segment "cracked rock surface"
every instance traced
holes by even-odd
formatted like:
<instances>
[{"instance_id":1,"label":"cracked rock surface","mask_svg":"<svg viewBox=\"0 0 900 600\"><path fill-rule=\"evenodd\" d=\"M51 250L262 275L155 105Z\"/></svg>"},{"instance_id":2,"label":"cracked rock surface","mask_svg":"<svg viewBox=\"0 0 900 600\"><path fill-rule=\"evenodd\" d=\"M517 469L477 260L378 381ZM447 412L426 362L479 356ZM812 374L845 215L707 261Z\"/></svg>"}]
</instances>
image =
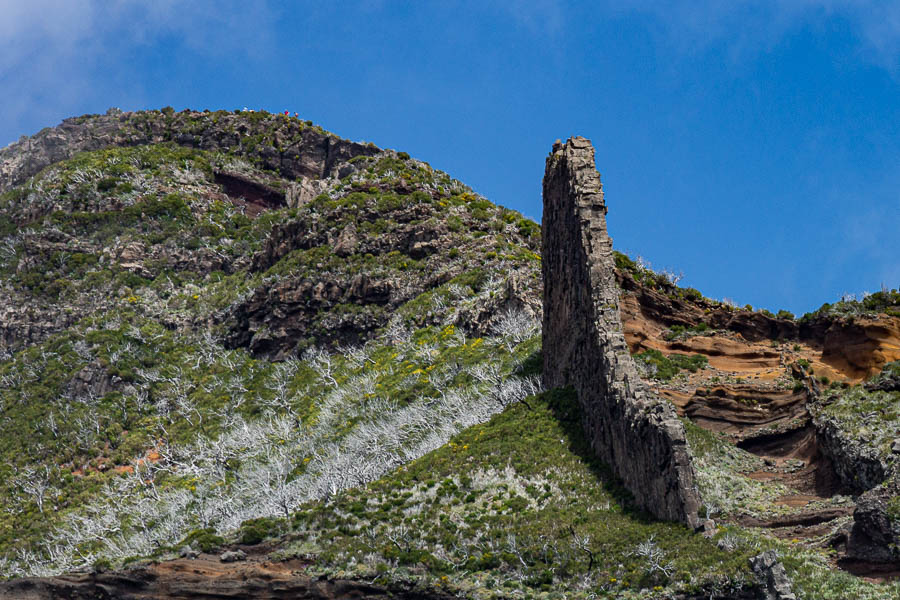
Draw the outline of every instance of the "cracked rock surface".
<instances>
[{"instance_id":1,"label":"cracked rock surface","mask_svg":"<svg viewBox=\"0 0 900 600\"><path fill-rule=\"evenodd\" d=\"M682 423L678 419L672 405L651 393L642 381L626 344L619 309L619 297L611 241L606 228L606 209L599 175L595 168L593 148L589 140L576 136L564 144L557 142L547 160L543 186L543 338L544 382L547 387L574 386L585 412L585 429L596 454L612 467L641 507L661 519L680 521L697 528L700 500L694 486L694 473Z\"/></svg>"}]
</instances>

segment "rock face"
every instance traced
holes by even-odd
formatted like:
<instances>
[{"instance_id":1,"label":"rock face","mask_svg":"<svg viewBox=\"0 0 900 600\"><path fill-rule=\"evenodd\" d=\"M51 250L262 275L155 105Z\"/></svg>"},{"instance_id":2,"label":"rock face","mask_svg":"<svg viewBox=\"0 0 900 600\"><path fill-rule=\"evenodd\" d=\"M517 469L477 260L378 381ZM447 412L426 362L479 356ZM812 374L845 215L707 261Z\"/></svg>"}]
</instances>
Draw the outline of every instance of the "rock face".
<instances>
[{"instance_id":1,"label":"rock face","mask_svg":"<svg viewBox=\"0 0 900 600\"><path fill-rule=\"evenodd\" d=\"M70 600L151 600L164 598L172 600L209 600L227 598L314 600L341 600L358 598L420 600L445 600L451 597L439 592L426 593L400 586L388 587L375 585L360 581L316 579L303 574L305 566L297 561L269 562L260 559L222 562L215 557L203 555L198 558L176 560L112 572L80 573L48 578L24 578L0 583L0 598L27 600L51 600L64 598Z\"/></svg>"},{"instance_id":2,"label":"rock face","mask_svg":"<svg viewBox=\"0 0 900 600\"><path fill-rule=\"evenodd\" d=\"M853 559L886 563L900 561L900 522L897 518L895 508L900 497L900 478L894 478L860 496L854 514L854 520L847 546L847 556Z\"/></svg>"},{"instance_id":3,"label":"rock face","mask_svg":"<svg viewBox=\"0 0 900 600\"><path fill-rule=\"evenodd\" d=\"M863 493L876 487L888 477L890 467L879 453L877 449L861 442L848 435L834 419L823 415L816 415L813 421L817 431L817 436L824 455L828 457L834 466L837 475L844 487L857 493Z\"/></svg>"},{"instance_id":4,"label":"rock face","mask_svg":"<svg viewBox=\"0 0 900 600\"><path fill-rule=\"evenodd\" d=\"M694 485L694 473L683 427L670 404L651 394L640 379L626 344L618 307L619 291L616 281L612 244L606 229L606 211L599 174L594 167L594 149L586 138L574 137L564 144L557 142L547 160L543 188L543 339L544 383L546 387L574 386L584 410L586 433L597 455L611 466L642 507L659 518L697 526L700 501Z\"/></svg>"},{"instance_id":5,"label":"rock face","mask_svg":"<svg viewBox=\"0 0 900 600\"><path fill-rule=\"evenodd\" d=\"M750 566L764 584L765 588L764 592L766 600L795 600L796 596L792 593L792 587L783 565L777 561L777 555L774 550L770 550L750 559Z\"/></svg>"}]
</instances>

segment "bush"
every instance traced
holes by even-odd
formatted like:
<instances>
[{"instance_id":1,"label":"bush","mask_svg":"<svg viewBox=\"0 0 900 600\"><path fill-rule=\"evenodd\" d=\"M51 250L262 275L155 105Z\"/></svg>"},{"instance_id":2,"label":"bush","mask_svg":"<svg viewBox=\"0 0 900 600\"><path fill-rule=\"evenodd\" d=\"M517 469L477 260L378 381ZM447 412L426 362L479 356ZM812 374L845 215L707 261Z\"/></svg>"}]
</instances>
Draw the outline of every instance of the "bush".
<instances>
[{"instance_id":1,"label":"bush","mask_svg":"<svg viewBox=\"0 0 900 600\"><path fill-rule=\"evenodd\" d=\"M702 299L702 294L697 289L690 287L684 289L684 295L685 299L692 301L698 301Z\"/></svg>"},{"instance_id":2,"label":"bush","mask_svg":"<svg viewBox=\"0 0 900 600\"><path fill-rule=\"evenodd\" d=\"M701 322L696 325L686 327L682 325L672 325L664 336L665 341L672 341L679 337L686 335L701 335L708 331L710 328L708 324L704 322Z\"/></svg>"},{"instance_id":3,"label":"bush","mask_svg":"<svg viewBox=\"0 0 900 600\"><path fill-rule=\"evenodd\" d=\"M705 367L708 363L707 357L698 354L694 355L672 354L667 357L657 350L651 349L636 355L635 358L647 364L655 367L656 371L653 377L659 380L666 381L672 378L682 370L693 372Z\"/></svg>"},{"instance_id":4,"label":"bush","mask_svg":"<svg viewBox=\"0 0 900 600\"><path fill-rule=\"evenodd\" d=\"M177 544L178 547L187 546L198 548L201 552L209 552L215 548L222 546L226 542L223 538L215 534L214 528L206 528L191 531L182 541Z\"/></svg>"},{"instance_id":5,"label":"bush","mask_svg":"<svg viewBox=\"0 0 900 600\"><path fill-rule=\"evenodd\" d=\"M255 545L267 538L275 537L283 532L285 523L282 519L271 517L263 517L244 521L241 525L238 534L239 539L242 544Z\"/></svg>"},{"instance_id":6,"label":"bush","mask_svg":"<svg viewBox=\"0 0 900 600\"><path fill-rule=\"evenodd\" d=\"M106 177L97 182L97 190L101 192L106 192L115 188L118 180L114 177Z\"/></svg>"},{"instance_id":7,"label":"bush","mask_svg":"<svg viewBox=\"0 0 900 600\"><path fill-rule=\"evenodd\" d=\"M782 309L775 314L776 318L782 319L793 320L795 319L795 315L789 311Z\"/></svg>"}]
</instances>

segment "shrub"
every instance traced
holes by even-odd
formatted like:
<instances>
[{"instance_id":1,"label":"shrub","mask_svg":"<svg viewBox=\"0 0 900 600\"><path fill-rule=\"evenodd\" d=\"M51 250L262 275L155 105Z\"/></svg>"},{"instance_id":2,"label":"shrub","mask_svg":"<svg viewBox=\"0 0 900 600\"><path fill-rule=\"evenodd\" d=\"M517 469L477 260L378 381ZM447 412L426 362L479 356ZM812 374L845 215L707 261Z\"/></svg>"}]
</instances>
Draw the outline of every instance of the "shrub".
<instances>
[{"instance_id":1,"label":"shrub","mask_svg":"<svg viewBox=\"0 0 900 600\"><path fill-rule=\"evenodd\" d=\"M693 301L697 301L701 300L703 296L699 291L692 287L684 288L684 297L688 300Z\"/></svg>"},{"instance_id":2,"label":"shrub","mask_svg":"<svg viewBox=\"0 0 900 600\"><path fill-rule=\"evenodd\" d=\"M275 537L283 532L285 524L283 519L271 517L262 517L243 522L238 532L238 538L242 544L255 545L267 538Z\"/></svg>"},{"instance_id":3,"label":"shrub","mask_svg":"<svg viewBox=\"0 0 900 600\"><path fill-rule=\"evenodd\" d=\"M693 372L705 367L708 363L708 359L704 356L699 354L695 355L672 354L667 357L657 350L651 349L636 355L635 358L655 368L654 378L664 381L668 380L675 376L680 370L685 370Z\"/></svg>"},{"instance_id":4,"label":"shrub","mask_svg":"<svg viewBox=\"0 0 900 600\"><path fill-rule=\"evenodd\" d=\"M701 322L695 325L687 327L678 324L670 326L668 331L664 336L665 341L671 341L682 336L689 335L698 335L703 334L709 330L710 328L708 324L704 322Z\"/></svg>"},{"instance_id":5,"label":"shrub","mask_svg":"<svg viewBox=\"0 0 900 600\"><path fill-rule=\"evenodd\" d=\"M97 182L97 187L98 191L102 192L106 192L115 188L118 180L114 177L106 177Z\"/></svg>"},{"instance_id":6,"label":"shrub","mask_svg":"<svg viewBox=\"0 0 900 600\"><path fill-rule=\"evenodd\" d=\"M226 542L223 538L215 534L215 530L211 528L192 530L182 541L177 544L178 547L187 546L198 548L201 552L209 552L215 548L222 546Z\"/></svg>"}]
</instances>

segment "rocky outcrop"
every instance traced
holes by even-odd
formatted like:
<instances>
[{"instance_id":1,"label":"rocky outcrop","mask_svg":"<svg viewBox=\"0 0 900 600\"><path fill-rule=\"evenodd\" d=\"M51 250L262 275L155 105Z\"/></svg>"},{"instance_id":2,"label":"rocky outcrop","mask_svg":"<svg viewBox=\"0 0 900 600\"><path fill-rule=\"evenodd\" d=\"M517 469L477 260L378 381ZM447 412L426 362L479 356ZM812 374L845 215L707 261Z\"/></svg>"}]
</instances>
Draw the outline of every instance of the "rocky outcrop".
<instances>
[{"instance_id":1,"label":"rocky outcrop","mask_svg":"<svg viewBox=\"0 0 900 600\"><path fill-rule=\"evenodd\" d=\"M900 359L900 318L884 314L870 316L863 316L849 319L824 316L813 318L800 323L800 338L821 348L822 353L821 361L836 370L854 379L861 379L877 374L885 364Z\"/></svg>"},{"instance_id":2,"label":"rocky outcrop","mask_svg":"<svg viewBox=\"0 0 900 600\"><path fill-rule=\"evenodd\" d=\"M703 324L710 329L731 332L740 336L740 343L800 342L815 355L817 375L825 375L843 380L859 381L878 373L885 364L900 359L900 318L886 314L873 314L848 318L826 314L806 317L798 320L777 317L765 312L733 308L702 297L689 297L673 284L656 290L636 280L629 271L622 269L617 272L618 283L626 295L621 309L627 338L633 351L654 346L644 342L652 337L653 329L677 326L688 328ZM704 349L671 348L675 350L709 354Z\"/></svg>"},{"instance_id":3,"label":"rocky outcrop","mask_svg":"<svg viewBox=\"0 0 900 600\"><path fill-rule=\"evenodd\" d=\"M610 465L643 508L662 519L680 521L696 528L700 501L694 485L694 472L684 430L671 405L650 393L639 376L624 339L611 240L606 231L606 212L600 179L594 165L594 150L589 141L576 136L564 144L557 142L547 160L543 188L543 337L544 383L547 387L574 386L584 410L586 434L598 456Z\"/></svg>"},{"instance_id":4,"label":"rocky outcrop","mask_svg":"<svg viewBox=\"0 0 900 600\"><path fill-rule=\"evenodd\" d=\"M0 151L0 193L22 183L49 165L71 158L77 153L119 146L133 146L169 142L198 149L229 152L256 160L263 169L275 171L292 180L320 179L339 172L346 161L357 156L373 156L381 151L373 145L357 143L342 139L299 119L267 113L173 111L124 112L111 110L105 115L89 115L66 119L59 126L45 129L31 137L24 137Z\"/></svg>"},{"instance_id":5,"label":"rocky outcrop","mask_svg":"<svg viewBox=\"0 0 900 600\"><path fill-rule=\"evenodd\" d=\"M796 596L792 591L791 583L782 564L777 559L777 555L774 550L770 550L750 559L750 565L755 574L759 577L764 586L764 599L769 600L795 600Z\"/></svg>"},{"instance_id":6,"label":"rocky outcrop","mask_svg":"<svg viewBox=\"0 0 900 600\"><path fill-rule=\"evenodd\" d=\"M835 471L843 486L857 493L861 493L870 490L883 482L888 475L890 467L877 448L868 445L855 438L833 418L826 415L816 414L813 419L821 449L824 455L828 457L834 466Z\"/></svg>"},{"instance_id":7,"label":"rocky outcrop","mask_svg":"<svg viewBox=\"0 0 900 600\"><path fill-rule=\"evenodd\" d=\"M444 600L452 596L434 590L424 591L398 585L387 587L359 581L318 578L303 574L306 566L298 561L272 562L261 560L221 562L218 557L202 555L195 559L182 559L111 572L84 573L45 578L26 578L0 583L0 598L27 600L47 600L64 598L70 600L207 600L227 598L314 600L341 600L358 598L420 600Z\"/></svg>"},{"instance_id":8,"label":"rocky outcrop","mask_svg":"<svg viewBox=\"0 0 900 600\"><path fill-rule=\"evenodd\" d=\"M874 562L900 562L900 509L900 478L895 478L865 493L858 499L854 514L854 521L847 544L847 556L852 559Z\"/></svg>"},{"instance_id":9,"label":"rocky outcrop","mask_svg":"<svg viewBox=\"0 0 900 600\"><path fill-rule=\"evenodd\" d=\"M895 361L885 365L881 373L864 384L864 388L870 392L880 391L889 392L900 392L900 361Z\"/></svg>"},{"instance_id":10,"label":"rocky outcrop","mask_svg":"<svg viewBox=\"0 0 900 600\"><path fill-rule=\"evenodd\" d=\"M22 293L12 290L0 289L0 353L5 349L13 351L43 341L51 335L69 326L79 317L71 312L63 312L52 306L41 306L34 302L34 299Z\"/></svg>"}]
</instances>

